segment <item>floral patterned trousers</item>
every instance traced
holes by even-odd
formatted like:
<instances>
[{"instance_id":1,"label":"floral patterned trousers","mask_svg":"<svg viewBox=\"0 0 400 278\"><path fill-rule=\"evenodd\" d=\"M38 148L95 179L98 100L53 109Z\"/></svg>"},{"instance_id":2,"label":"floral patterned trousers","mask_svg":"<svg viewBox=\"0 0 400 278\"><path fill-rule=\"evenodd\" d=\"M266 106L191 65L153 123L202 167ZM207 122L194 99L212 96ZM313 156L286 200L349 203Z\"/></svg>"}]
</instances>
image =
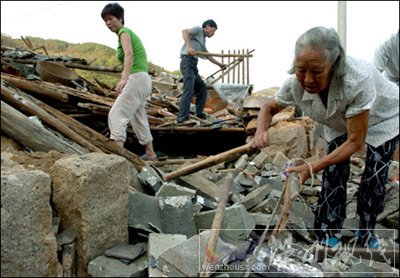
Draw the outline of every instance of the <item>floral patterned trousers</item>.
<instances>
[{"instance_id":1,"label":"floral patterned trousers","mask_svg":"<svg viewBox=\"0 0 400 278\"><path fill-rule=\"evenodd\" d=\"M357 212L360 217L360 222L359 227L361 240L366 240L374 231L377 215L384 210L385 200L385 186L388 180L388 170L399 140L399 136L396 137L375 148L367 144L367 150L365 164L365 168L361 180L361 184L357 193ZM322 189L319 196L318 204L315 211L314 230L315 235L318 240L322 240L328 237L339 237L341 228L346 216L346 192L347 184L350 174L350 158L340 163L332 165L325 169L323 173L323 180ZM328 145L328 152L330 153L345 142L347 138L347 133L331 141Z\"/></svg>"}]
</instances>

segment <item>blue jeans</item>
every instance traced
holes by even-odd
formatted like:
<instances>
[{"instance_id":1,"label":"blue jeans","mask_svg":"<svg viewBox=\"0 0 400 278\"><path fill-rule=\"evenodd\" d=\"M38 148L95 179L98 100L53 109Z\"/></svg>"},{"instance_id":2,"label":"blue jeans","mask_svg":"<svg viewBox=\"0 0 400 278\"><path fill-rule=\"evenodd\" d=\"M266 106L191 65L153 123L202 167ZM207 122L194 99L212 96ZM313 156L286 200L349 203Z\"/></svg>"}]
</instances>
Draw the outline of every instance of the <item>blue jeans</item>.
<instances>
[{"instance_id":1,"label":"blue jeans","mask_svg":"<svg viewBox=\"0 0 400 278\"><path fill-rule=\"evenodd\" d=\"M181 97L179 108L179 113L177 119L178 122L190 119L189 118L190 112L190 105L194 94L196 97L196 115L201 117L207 98L207 88L204 82L201 78L198 72L197 63L198 62L197 58L189 56L182 56L180 64L180 69L183 76L183 93Z\"/></svg>"}]
</instances>

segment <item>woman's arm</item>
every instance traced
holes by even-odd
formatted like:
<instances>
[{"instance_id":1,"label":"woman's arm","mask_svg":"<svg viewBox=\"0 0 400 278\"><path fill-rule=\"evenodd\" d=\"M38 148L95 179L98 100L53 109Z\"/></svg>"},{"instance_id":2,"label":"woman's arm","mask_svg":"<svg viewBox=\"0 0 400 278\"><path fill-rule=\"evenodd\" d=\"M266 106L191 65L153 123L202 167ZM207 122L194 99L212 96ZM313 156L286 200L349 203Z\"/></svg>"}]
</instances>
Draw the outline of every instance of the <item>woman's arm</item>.
<instances>
[{"instance_id":1,"label":"woman's arm","mask_svg":"<svg viewBox=\"0 0 400 278\"><path fill-rule=\"evenodd\" d=\"M256 132L252 141L252 148L261 148L265 147L269 144L269 140L268 136L267 131L269 127L273 116L284 108L280 106L274 98L270 98L262 106L257 118L257 128Z\"/></svg>"},{"instance_id":2,"label":"woman's arm","mask_svg":"<svg viewBox=\"0 0 400 278\"><path fill-rule=\"evenodd\" d=\"M134 59L134 55L132 46L131 42L131 38L129 34L124 32L125 33L121 33L120 37L121 45L123 49L124 53L124 63L123 70L121 74L121 79L118 84L117 83L116 90L117 94L120 94L125 86L127 82Z\"/></svg>"},{"instance_id":3,"label":"woman's arm","mask_svg":"<svg viewBox=\"0 0 400 278\"><path fill-rule=\"evenodd\" d=\"M353 154L359 150L363 147L368 129L369 109L353 117L347 119L347 140L340 146L332 152L326 156L315 162L311 163L312 172L316 173L326 168L331 165L339 163L349 158ZM309 178L310 174L310 167L304 163L302 166L292 167L287 170L289 172L298 172L302 183L303 183Z\"/></svg>"}]
</instances>

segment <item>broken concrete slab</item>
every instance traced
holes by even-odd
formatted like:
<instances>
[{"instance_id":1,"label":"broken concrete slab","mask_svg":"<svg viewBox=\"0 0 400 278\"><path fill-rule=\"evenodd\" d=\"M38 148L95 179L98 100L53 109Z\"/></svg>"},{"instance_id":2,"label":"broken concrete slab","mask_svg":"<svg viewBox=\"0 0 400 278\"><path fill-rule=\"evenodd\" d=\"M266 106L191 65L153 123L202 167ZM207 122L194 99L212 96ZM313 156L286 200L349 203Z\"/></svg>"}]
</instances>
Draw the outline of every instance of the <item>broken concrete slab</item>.
<instances>
[{"instance_id":1,"label":"broken concrete slab","mask_svg":"<svg viewBox=\"0 0 400 278\"><path fill-rule=\"evenodd\" d=\"M265 199L267 195L271 192L272 188L271 186L265 185L263 186L261 186L255 190L246 195L239 203L240 204L244 205L246 208L248 210L255 206Z\"/></svg>"},{"instance_id":2,"label":"broken concrete slab","mask_svg":"<svg viewBox=\"0 0 400 278\"><path fill-rule=\"evenodd\" d=\"M210 231L208 230L195 235L187 240L172 247L161 253L158 260L157 268L169 277L198 277L201 270L205 255L205 250L208 239L210 235ZM212 254L216 260L214 265L210 266L213 267L216 265L224 265L230 261L230 256L236 249L235 245L225 243L220 237L217 242L217 246L215 252Z\"/></svg>"},{"instance_id":3,"label":"broken concrete slab","mask_svg":"<svg viewBox=\"0 0 400 278\"><path fill-rule=\"evenodd\" d=\"M58 248L58 251L60 251L62 246L66 244L69 244L75 241L76 237L76 232L74 227L72 226L69 227L60 233L56 235L57 244Z\"/></svg>"},{"instance_id":4,"label":"broken concrete slab","mask_svg":"<svg viewBox=\"0 0 400 278\"><path fill-rule=\"evenodd\" d=\"M180 185L196 190L196 194L209 198L214 201L218 202L220 198L221 194L221 188L216 186L216 184L211 182L206 178L204 177L199 173L194 173L189 175L180 177L177 179L177 183Z\"/></svg>"},{"instance_id":5,"label":"broken concrete slab","mask_svg":"<svg viewBox=\"0 0 400 278\"><path fill-rule=\"evenodd\" d=\"M225 208L223 218L222 217L220 236L225 239L239 240L243 240L247 239L252 231L255 227L255 223L253 218L249 214L246 209L244 205L239 204L235 204L230 207ZM198 213L195 217L197 228L201 230L211 229L212 225L216 212L216 210L212 210Z\"/></svg>"},{"instance_id":6,"label":"broken concrete slab","mask_svg":"<svg viewBox=\"0 0 400 278\"><path fill-rule=\"evenodd\" d=\"M148 243L148 256L149 262L148 273L149 277L160 277L164 274L157 268L157 262L160 254L172 247L187 240L187 238L185 235L175 234L166 234L150 233Z\"/></svg>"},{"instance_id":7,"label":"broken concrete slab","mask_svg":"<svg viewBox=\"0 0 400 278\"><path fill-rule=\"evenodd\" d=\"M101 255L89 262L87 270L88 274L94 277L145 277L148 264L148 259L146 255L144 255L129 264L124 264L118 259L105 256Z\"/></svg>"},{"instance_id":8,"label":"broken concrete slab","mask_svg":"<svg viewBox=\"0 0 400 278\"><path fill-rule=\"evenodd\" d=\"M180 196L187 196L191 198L194 198L196 194L196 191L192 189L185 187L169 182L165 182L157 192L154 196L159 197Z\"/></svg>"},{"instance_id":9,"label":"broken concrete slab","mask_svg":"<svg viewBox=\"0 0 400 278\"><path fill-rule=\"evenodd\" d=\"M145 250L143 244L133 244L135 245L129 244L118 244L106 250L104 253L105 256L119 259L123 259L131 261L133 261L139 256L145 252Z\"/></svg>"},{"instance_id":10,"label":"broken concrete slab","mask_svg":"<svg viewBox=\"0 0 400 278\"><path fill-rule=\"evenodd\" d=\"M153 196L148 195L140 192L130 191L129 194L129 207L128 222L128 226L152 232L157 228L157 232L161 232L162 230L161 215L159 207L159 199Z\"/></svg>"},{"instance_id":11,"label":"broken concrete slab","mask_svg":"<svg viewBox=\"0 0 400 278\"><path fill-rule=\"evenodd\" d=\"M187 196L169 196L171 197L159 198L159 205L161 216L162 231L165 233L178 234L182 234L190 237L197 234L196 224L195 223L194 216L200 209L200 207L196 207L192 202L191 197Z\"/></svg>"}]
</instances>

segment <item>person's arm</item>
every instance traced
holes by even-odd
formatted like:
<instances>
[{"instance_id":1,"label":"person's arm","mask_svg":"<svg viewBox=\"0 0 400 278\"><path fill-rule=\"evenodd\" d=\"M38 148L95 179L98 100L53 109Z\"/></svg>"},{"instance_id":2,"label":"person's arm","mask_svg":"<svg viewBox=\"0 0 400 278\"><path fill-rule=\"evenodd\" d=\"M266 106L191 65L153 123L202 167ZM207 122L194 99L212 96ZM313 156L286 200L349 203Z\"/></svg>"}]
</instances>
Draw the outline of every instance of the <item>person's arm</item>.
<instances>
[{"instance_id":1,"label":"person's arm","mask_svg":"<svg viewBox=\"0 0 400 278\"><path fill-rule=\"evenodd\" d=\"M124 53L124 60L123 69L121 75L121 79L117 85L115 90L117 94L120 94L125 86L127 82L130 72L132 66L134 61L134 55L132 46L131 42L131 38L129 34L125 32L121 33L120 37L121 45L123 49Z\"/></svg>"},{"instance_id":2,"label":"person's arm","mask_svg":"<svg viewBox=\"0 0 400 278\"><path fill-rule=\"evenodd\" d=\"M316 173L330 166L331 165L339 163L349 158L353 154L359 150L363 147L368 129L369 110L367 110L357 115L347 119L347 140L340 146L332 152L326 156L316 161L311 164L312 172ZM306 164L295 167L290 167L286 172L298 172L300 177L301 183L303 183L311 176L310 167Z\"/></svg>"},{"instance_id":3,"label":"person's arm","mask_svg":"<svg viewBox=\"0 0 400 278\"><path fill-rule=\"evenodd\" d=\"M383 45L380 45L375 51L374 55L373 62L376 68L381 72L383 72L385 69L388 63L389 58L388 57L386 53L386 51Z\"/></svg>"},{"instance_id":4,"label":"person's arm","mask_svg":"<svg viewBox=\"0 0 400 278\"><path fill-rule=\"evenodd\" d=\"M190 35L191 29L185 29L181 31L183 32L182 33L183 39L185 43L188 55L193 55L193 56L197 54L197 51L191 47L190 40Z\"/></svg>"},{"instance_id":5,"label":"person's arm","mask_svg":"<svg viewBox=\"0 0 400 278\"><path fill-rule=\"evenodd\" d=\"M253 148L257 148L260 149L269 145L269 140L267 132L272 120L272 117L277 113L281 111L284 107L279 105L275 98L270 98L262 106L257 118L257 127L256 132L253 139L251 143Z\"/></svg>"},{"instance_id":6,"label":"person's arm","mask_svg":"<svg viewBox=\"0 0 400 278\"><path fill-rule=\"evenodd\" d=\"M222 68L224 69L228 66L225 64L223 64L219 62L214 58L211 56L206 57L208 58L208 60Z\"/></svg>"}]
</instances>

